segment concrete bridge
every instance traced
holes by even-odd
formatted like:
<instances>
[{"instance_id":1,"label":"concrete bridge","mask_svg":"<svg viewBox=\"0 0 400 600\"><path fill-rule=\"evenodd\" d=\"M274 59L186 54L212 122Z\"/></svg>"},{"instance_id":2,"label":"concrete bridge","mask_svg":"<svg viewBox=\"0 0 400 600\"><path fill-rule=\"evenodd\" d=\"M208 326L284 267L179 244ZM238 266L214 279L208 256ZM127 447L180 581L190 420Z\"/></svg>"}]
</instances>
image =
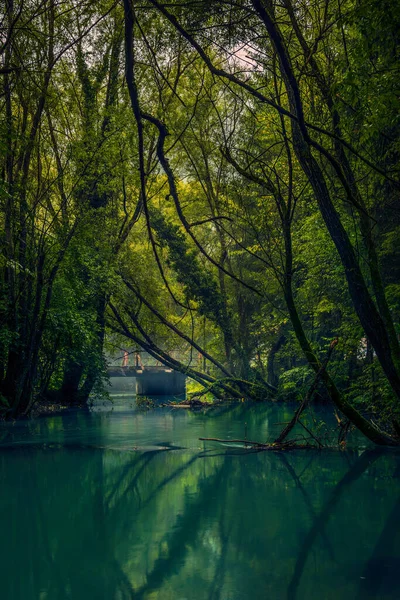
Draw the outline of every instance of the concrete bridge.
<instances>
[{"instance_id":1,"label":"concrete bridge","mask_svg":"<svg viewBox=\"0 0 400 600\"><path fill-rule=\"evenodd\" d=\"M164 366L145 366L141 364L137 364L133 367L125 364L122 366L109 366L107 372L109 377L132 377L136 378L136 393L139 395L160 396L164 395L177 396L185 396L186 392L186 375L182 373Z\"/></svg>"}]
</instances>

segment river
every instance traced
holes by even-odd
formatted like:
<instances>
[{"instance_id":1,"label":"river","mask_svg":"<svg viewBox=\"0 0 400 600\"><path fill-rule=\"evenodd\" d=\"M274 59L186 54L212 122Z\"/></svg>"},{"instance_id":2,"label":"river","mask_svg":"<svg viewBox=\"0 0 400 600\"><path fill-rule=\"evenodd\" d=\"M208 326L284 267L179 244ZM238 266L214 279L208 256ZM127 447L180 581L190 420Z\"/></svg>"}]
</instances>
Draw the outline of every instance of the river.
<instances>
[{"instance_id":1,"label":"river","mask_svg":"<svg viewBox=\"0 0 400 600\"><path fill-rule=\"evenodd\" d=\"M400 453L376 451L359 438L352 439L347 450L295 451L287 453L253 452L236 445L199 442L199 437L244 438L269 441L282 426L275 425L290 418L290 407L282 405L225 405L196 412L164 407L148 410L136 407L134 397L126 394L114 396L114 404L100 402L90 410L75 410L62 415L0 424L0 599L5 600L309 600L400 599ZM316 418L326 413L326 408L315 411ZM325 440L322 428L318 433Z\"/></svg>"}]
</instances>

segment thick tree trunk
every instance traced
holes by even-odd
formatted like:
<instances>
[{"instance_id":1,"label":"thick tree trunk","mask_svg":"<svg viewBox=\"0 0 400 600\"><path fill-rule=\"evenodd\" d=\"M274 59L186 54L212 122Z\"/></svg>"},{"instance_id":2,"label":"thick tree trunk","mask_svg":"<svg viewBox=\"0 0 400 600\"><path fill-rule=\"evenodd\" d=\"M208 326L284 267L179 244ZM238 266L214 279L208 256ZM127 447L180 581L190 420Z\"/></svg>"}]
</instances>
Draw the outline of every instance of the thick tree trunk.
<instances>
[{"instance_id":1,"label":"thick tree trunk","mask_svg":"<svg viewBox=\"0 0 400 600\"><path fill-rule=\"evenodd\" d=\"M319 376L325 387L331 400L354 425L369 439L373 442L379 445L392 446L399 446L399 441L381 431L363 416L349 403L344 398L336 386L327 369L321 369L321 364L317 356L314 352L304 330L294 299L292 285L292 246L290 228L288 224L284 224L285 250L285 271L284 294L291 322L298 342L310 366L313 370Z\"/></svg>"},{"instance_id":2,"label":"thick tree trunk","mask_svg":"<svg viewBox=\"0 0 400 600\"><path fill-rule=\"evenodd\" d=\"M284 344L286 340L286 335L282 332L282 328L281 328L277 338L273 344L269 353L267 361L267 381L272 385L276 387L278 384L279 379L276 373L275 368L275 359L276 355L281 348Z\"/></svg>"},{"instance_id":3,"label":"thick tree trunk","mask_svg":"<svg viewBox=\"0 0 400 600\"><path fill-rule=\"evenodd\" d=\"M335 105L329 85L320 69L311 49L303 35L294 11L291 0L283 0L294 30L304 52L305 60L309 63L316 82L331 114L333 130L337 137L334 141L334 147L337 159L343 170L343 174L347 181L348 186L356 202L356 207L358 211L362 236L367 251L369 271L377 305L379 312L385 324L394 361L398 372L400 372L400 345L397 337L393 320L385 293L384 286L379 266L379 261L372 230L372 221L368 214L366 206L358 185L353 169L342 144L339 140L342 136L340 115Z\"/></svg>"},{"instance_id":4,"label":"thick tree trunk","mask_svg":"<svg viewBox=\"0 0 400 600\"><path fill-rule=\"evenodd\" d=\"M297 120L291 120L293 146L300 164L312 187L322 216L340 257L343 265L350 295L356 312L365 332L370 340L391 386L397 397L400 401L400 374L398 370L392 353L391 342L385 324L372 299L350 240L331 199L322 169L313 155L311 150L312 144L305 123L302 103L297 81L294 75L289 56L281 33L274 19L270 1L267 10L261 0L253 0L253 5L264 23L279 59L281 70L287 92L291 112L296 116Z\"/></svg>"},{"instance_id":5,"label":"thick tree trunk","mask_svg":"<svg viewBox=\"0 0 400 600\"><path fill-rule=\"evenodd\" d=\"M79 387L84 368L82 364L72 360L66 362L61 390L62 400L68 404L76 404L80 402L79 393Z\"/></svg>"},{"instance_id":6,"label":"thick tree trunk","mask_svg":"<svg viewBox=\"0 0 400 600\"><path fill-rule=\"evenodd\" d=\"M102 357L105 335L105 314L107 302L107 298L105 294L103 294L98 298L97 315L96 319L98 328L97 337L97 354L98 358ZM86 403L96 383L100 380L101 372L98 364L89 364L87 375L80 391L80 398L81 402Z\"/></svg>"}]
</instances>

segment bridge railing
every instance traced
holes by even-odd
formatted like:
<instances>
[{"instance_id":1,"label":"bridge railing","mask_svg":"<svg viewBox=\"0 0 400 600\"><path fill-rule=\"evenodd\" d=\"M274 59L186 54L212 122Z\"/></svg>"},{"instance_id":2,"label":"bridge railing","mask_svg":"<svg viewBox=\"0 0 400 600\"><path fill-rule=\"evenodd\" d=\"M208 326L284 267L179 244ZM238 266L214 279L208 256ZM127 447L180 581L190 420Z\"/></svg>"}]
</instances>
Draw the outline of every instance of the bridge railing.
<instances>
[{"instance_id":1,"label":"bridge railing","mask_svg":"<svg viewBox=\"0 0 400 600\"><path fill-rule=\"evenodd\" d=\"M164 366L162 362L158 361L148 353L144 351L132 350L122 350L120 354L106 357L107 365L108 368L133 367L137 368L158 367L162 367ZM170 353L171 358L178 358L174 352ZM185 359L180 356L179 359L185 362Z\"/></svg>"}]
</instances>

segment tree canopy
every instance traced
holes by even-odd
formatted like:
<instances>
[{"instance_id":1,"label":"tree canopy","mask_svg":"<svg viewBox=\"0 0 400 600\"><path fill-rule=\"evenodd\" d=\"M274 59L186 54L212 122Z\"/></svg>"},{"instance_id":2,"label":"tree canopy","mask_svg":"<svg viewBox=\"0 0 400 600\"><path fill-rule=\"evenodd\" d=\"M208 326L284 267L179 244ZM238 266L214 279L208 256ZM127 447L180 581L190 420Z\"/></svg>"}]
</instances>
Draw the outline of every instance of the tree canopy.
<instances>
[{"instance_id":1,"label":"tree canopy","mask_svg":"<svg viewBox=\"0 0 400 600\"><path fill-rule=\"evenodd\" d=\"M375 0L264 0L161 2L156 0L101 2L6 0L0 24L0 218L2 223L0 273L0 413L7 418L27 414L38 399L60 394L66 402L84 402L93 391L106 388L106 357L141 349L162 363L182 371L217 397L262 400L299 400L318 374L318 397L332 403L341 415L377 444L399 445L400 347L399 56L400 8L394 3Z\"/></svg>"}]
</instances>

